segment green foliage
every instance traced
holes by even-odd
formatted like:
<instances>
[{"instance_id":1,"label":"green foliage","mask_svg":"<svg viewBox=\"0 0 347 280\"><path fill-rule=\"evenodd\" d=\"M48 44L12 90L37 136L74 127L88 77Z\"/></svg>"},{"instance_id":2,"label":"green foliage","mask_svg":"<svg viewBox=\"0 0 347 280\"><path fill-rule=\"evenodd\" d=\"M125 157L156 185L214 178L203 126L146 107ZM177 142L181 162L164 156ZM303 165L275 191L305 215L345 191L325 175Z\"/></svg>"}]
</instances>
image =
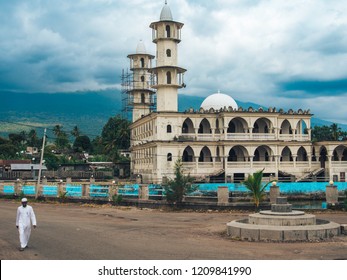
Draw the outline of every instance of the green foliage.
<instances>
[{"instance_id":1,"label":"green foliage","mask_svg":"<svg viewBox=\"0 0 347 280\"><path fill-rule=\"evenodd\" d=\"M48 170L57 170L60 163L60 159L50 151L49 150L45 150L44 155L45 162L45 166L46 166Z\"/></svg>"},{"instance_id":2,"label":"green foliage","mask_svg":"<svg viewBox=\"0 0 347 280\"><path fill-rule=\"evenodd\" d=\"M38 138L36 130L32 129L33 130L30 130L27 136L27 145L33 147L40 147L42 145L42 141Z\"/></svg>"},{"instance_id":3,"label":"green foliage","mask_svg":"<svg viewBox=\"0 0 347 280\"><path fill-rule=\"evenodd\" d=\"M312 130L312 140L313 142L324 141L333 141L346 140L347 138L347 132L343 131L339 128L337 124L333 123L330 127L325 125L320 127L321 126L315 126Z\"/></svg>"},{"instance_id":4,"label":"green foliage","mask_svg":"<svg viewBox=\"0 0 347 280\"><path fill-rule=\"evenodd\" d=\"M112 196L112 200L113 204L118 205L120 204L123 199L123 197L120 193L119 195L116 194Z\"/></svg>"},{"instance_id":5,"label":"green foliage","mask_svg":"<svg viewBox=\"0 0 347 280\"><path fill-rule=\"evenodd\" d=\"M58 149L61 149L68 148L70 143L69 142L67 133L62 130L63 127L60 125L55 125L53 131L56 137L55 142L54 142Z\"/></svg>"},{"instance_id":6,"label":"green foliage","mask_svg":"<svg viewBox=\"0 0 347 280\"><path fill-rule=\"evenodd\" d=\"M11 133L10 135L9 133L9 139L12 144L16 146L18 146L26 141L26 139L24 135L20 133L20 134Z\"/></svg>"},{"instance_id":7,"label":"green foliage","mask_svg":"<svg viewBox=\"0 0 347 280\"><path fill-rule=\"evenodd\" d=\"M10 144L10 141L4 138L0 137L0 145L6 144Z\"/></svg>"},{"instance_id":8,"label":"green foliage","mask_svg":"<svg viewBox=\"0 0 347 280\"><path fill-rule=\"evenodd\" d=\"M73 150L76 152L84 152L82 151L90 152L92 149L92 145L89 137L84 135L82 136L77 136L73 144Z\"/></svg>"},{"instance_id":9,"label":"green foliage","mask_svg":"<svg viewBox=\"0 0 347 280\"><path fill-rule=\"evenodd\" d=\"M77 138L78 137L79 137L81 133L80 132L79 128L76 126L75 125L72 131L71 130L71 135L72 135Z\"/></svg>"},{"instance_id":10,"label":"green foliage","mask_svg":"<svg viewBox=\"0 0 347 280\"><path fill-rule=\"evenodd\" d=\"M175 163L174 171L175 177L174 179L170 179L167 184L164 188L165 189L166 197L168 202L181 203L182 203L183 199L184 196L188 193L195 191L198 187L194 185L192 185L193 179L188 173L188 175L184 175L183 170L183 164L181 159L179 158Z\"/></svg>"},{"instance_id":11,"label":"green foliage","mask_svg":"<svg viewBox=\"0 0 347 280\"><path fill-rule=\"evenodd\" d=\"M9 143L7 144L1 144L0 147L0 158L3 159L11 159L16 158L17 154L16 153L20 150L14 145Z\"/></svg>"},{"instance_id":12,"label":"green foliage","mask_svg":"<svg viewBox=\"0 0 347 280\"><path fill-rule=\"evenodd\" d=\"M67 194L69 192L65 191L59 191L58 195L58 199L60 202L64 202L66 201L68 197Z\"/></svg>"},{"instance_id":13,"label":"green foliage","mask_svg":"<svg viewBox=\"0 0 347 280\"><path fill-rule=\"evenodd\" d=\"M113 161L118 161L120 157L119 154L119 149L128 149L130 145L130 123L128 120L124 119L117 115L117 116L110 118L106 124L103 128L101 136L101 139L98 139L98 145L103 146L103 153L109 155L109 159Z\"/></svg>"},{"instance_id":14,"label":"green foliage","mask_svg":"<svg viewBox=\"0 0 347 280\"><path fill-rule=\"evenodd\" d=\"M265 189L268 185L268 184L272 182L268 182L267 184L263 185L262 184L263 173L264 169L253 173L253 175L249 175L247 179L243 182L244 186L251 192L253 201L254 201L256 211L257 211L260 203L263 199L265 195Z\"/></svg>"}]
</instances>

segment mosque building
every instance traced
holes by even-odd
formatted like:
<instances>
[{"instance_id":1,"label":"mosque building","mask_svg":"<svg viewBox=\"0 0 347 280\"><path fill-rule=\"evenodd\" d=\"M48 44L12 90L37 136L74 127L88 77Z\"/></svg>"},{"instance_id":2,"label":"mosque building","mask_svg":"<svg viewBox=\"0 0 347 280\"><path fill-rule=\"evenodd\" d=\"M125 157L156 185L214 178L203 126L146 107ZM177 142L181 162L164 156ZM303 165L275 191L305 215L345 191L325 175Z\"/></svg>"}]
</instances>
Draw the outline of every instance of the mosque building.
<instances>
[{"instance_id":1,"label":"mosque building","mask_svg":"<svg viewBox=\"0 0 347 280\"><path fill-rule=\"evenodd\" d=\"M279 110L271 107L267 109L241 108L230 95L218 92L207 97L202 103L199 110L188 109L183 112L178 112L178 90L185 87L184 78L185 69L178 65L178 46L181 41L181 33L184 24L174 20L169 7L166 2L161 11L159 21L151 22L152 40L156 45L156 56L147 53L142 40L137 46L136 53L128 55L130 61L131 81L126 84L125 91L128 97L127 102L132 112L131 137L131 170L133 175L141 178L143 183L160 183L174 176L174 163L181 157L184 170L198 181L213 182L232 182L244 180L249 174L264 169L264 176L296 181L319 177L344 181L347 168L347 143L331 142L311 143L311 114L309 110ZM157 61L153 67L153 58Z\"/></svg>"}]
</instances>

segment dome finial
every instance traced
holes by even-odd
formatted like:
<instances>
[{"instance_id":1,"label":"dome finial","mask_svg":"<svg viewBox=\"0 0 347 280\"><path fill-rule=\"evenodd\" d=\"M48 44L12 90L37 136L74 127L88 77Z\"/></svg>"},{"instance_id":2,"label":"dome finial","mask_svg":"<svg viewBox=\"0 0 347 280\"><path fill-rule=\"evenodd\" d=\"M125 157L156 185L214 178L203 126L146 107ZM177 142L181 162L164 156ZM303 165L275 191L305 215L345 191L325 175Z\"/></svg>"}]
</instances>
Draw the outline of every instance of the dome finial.
<instances>
[{"instance_id":1,"label":"dome finial","mask_svg":"<svg viewBox=\"0 0 347 280\"><path fill-rule=\"evenodd\" d=\"M173 21L173 19L171 11L167 3L167 0L165 0L165 4L163 8L162 9L160 16L160 20L163 21Z\"/></svg>"}]
</instances>

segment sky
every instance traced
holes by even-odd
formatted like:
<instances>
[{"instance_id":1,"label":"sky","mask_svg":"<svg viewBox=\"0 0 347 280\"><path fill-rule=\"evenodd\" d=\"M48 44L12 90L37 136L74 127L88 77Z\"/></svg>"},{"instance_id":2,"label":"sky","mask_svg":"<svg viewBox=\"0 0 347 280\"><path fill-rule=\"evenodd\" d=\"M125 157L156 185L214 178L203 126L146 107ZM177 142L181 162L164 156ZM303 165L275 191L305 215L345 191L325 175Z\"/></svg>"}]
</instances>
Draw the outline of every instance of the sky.
<instances>
[{"instance_id":1,"label":"sky","mask_svg":"<svg viewBox=\"0 0 347 280\"><path fill-rule=\"evenodd\" d=\"M309 109L316 117L340 123L347 123L347 0L210 0L167 0L174 20L184 23L181 42L178 51L178 66L186 68L185 81L187 88L179 90L180 94L207 96L218 91L231 95L234 99L278 108ZM123 69L129 68L128 54L135 53L138 41L144 41L148 53L155 54L155 45L152 41L152 32L148 25L158 20L165 0L73 0L0 0L0 90L32 92L64 92L120 88L120 77Z\"/></svg>"}]
</instances>

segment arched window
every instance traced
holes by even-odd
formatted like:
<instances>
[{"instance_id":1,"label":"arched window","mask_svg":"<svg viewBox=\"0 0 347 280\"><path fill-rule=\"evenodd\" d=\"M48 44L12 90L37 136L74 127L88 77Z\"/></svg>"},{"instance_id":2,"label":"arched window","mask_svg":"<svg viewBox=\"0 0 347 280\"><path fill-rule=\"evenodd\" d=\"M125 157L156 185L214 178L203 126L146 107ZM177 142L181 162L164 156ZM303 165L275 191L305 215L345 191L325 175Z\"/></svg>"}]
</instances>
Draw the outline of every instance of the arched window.
<instances>
[{"instance_id":1,"label":"arched window","mask_svg":"<svg viewBox=\"0 0 347 280\"><path fill-rule=\"evenodd\" d=\"M167 155L167 161L172 161L172 155L173 154L169 153Z\"/></svg>"},{"instance_id":2,"label":"arched window","mask_svg":"<svg viewBox=\"0 0 347 280\"><path fill-rule=\"evenodd\" d=\"M171 57L171 49L167 49L166 52L167 57Z\"/></svg>"},{"instance_id":3,"label":"arched window","mask_svg":"<svg viewBox=\"0 0 347 280\"><path fill-rule=\"evenodd\" d=\"M141 103L145 103L145 94L143 93L141 93Z\"/></svg>"},{"instance_id":4,"label":"arched window","mask_svg":"<svg viewBox=\"0 0 347 280\"><path fill-rule=\"evenodd\" d=\"M143 76L141 76L141 82L144 82L145 81L145 77Z\"/></svg>"},{"instance_id":5,"label":"arched window","mask_svg":"<svg viewBox=\"0 0 347 280\"><path fill-rule=\"evenodd\" d=\"M145 62L144 63L144 58L142 58L140 59L141 67L142 68L144 68Z\"/></svg>"},{"instance_id":6,"label":"arched window","mask_svg":"<svg viewBox=\"0 0 347 280\"><path fill-rule=\"evenodd\" d=\"M171 37L171 29L169 25L166 25L166 37L169 38Z\"/></svg>"},{"instance_id":7,"label":"arched window","mask_svg":"<svg viewBox=\"0 0 347 280\"><path fill-rule=\"evenodd\" d=\"M171 125L167 125L167 133L171 133L172 131L172 126Z\"/></svg>"},{"instance_id":8,"label":"arched window","mask_svg":"<svg viewBox=\"0 0 347 280\"><path fill-rule=\"evenodd\" d=\"M171 73L169 70L166 74L167 78L167 84L171 84Z\"/></svg>"},{"instance_id":9,"label":"arched window","mask_svg":"<svg viewBox=\"0 0 347 280\"><path fill-rule=\"evenodd\" d=\"M193 162L194 158L194 152L190 146L186 147L183 153L182 157L182 161L185 162Z\"/></svg>"}]
</instances>

